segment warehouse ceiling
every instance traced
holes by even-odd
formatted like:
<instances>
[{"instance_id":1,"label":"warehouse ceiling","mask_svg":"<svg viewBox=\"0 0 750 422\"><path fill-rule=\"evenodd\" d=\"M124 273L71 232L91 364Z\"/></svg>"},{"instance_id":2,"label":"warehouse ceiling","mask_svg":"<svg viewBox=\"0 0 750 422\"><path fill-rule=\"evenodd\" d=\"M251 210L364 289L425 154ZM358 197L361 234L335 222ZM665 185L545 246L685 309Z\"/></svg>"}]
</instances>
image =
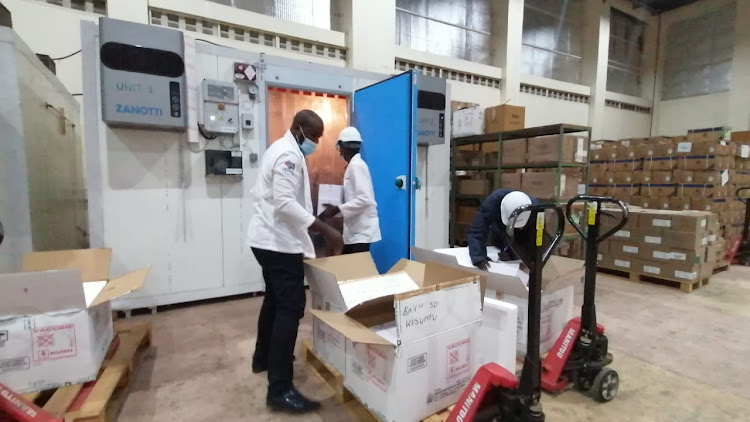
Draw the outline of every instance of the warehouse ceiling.
<instances>
[{"instance_id":1,"label":"warehouse ceiling","mask_svg":"<svg viewBox=\"0 0 750 422\"><path fill-rule=\"evenodd\" d=\"M648 9L651 13L656 14L663 13L695 2L699 0L632 0L635 7L642 7Z\"/></svg>"}]
</instances>

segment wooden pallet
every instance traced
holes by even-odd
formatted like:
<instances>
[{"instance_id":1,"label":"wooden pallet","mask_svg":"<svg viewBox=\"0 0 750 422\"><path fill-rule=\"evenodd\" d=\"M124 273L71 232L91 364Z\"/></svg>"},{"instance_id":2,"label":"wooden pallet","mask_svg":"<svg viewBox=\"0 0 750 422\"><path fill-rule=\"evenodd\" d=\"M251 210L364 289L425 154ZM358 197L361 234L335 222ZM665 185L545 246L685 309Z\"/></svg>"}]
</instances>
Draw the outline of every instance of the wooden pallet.
<instances>
[{"instance_id":1,"label":"wooden pallet","mask_svg":"<svg viewBox=\"0 0 750 422\"><path fill-rule=\"evenodd\" d=\"M708 277L694 281L690 281L667 278L656 277L644 274L633 272L624 271L616 269L599 266L597 270L598 272L625 279L635 282L646 282L665 286L678 288L685 293L690 293L694 290L706 285L710 282Z\"/></svg>"},{"instance_id":2,"label":"wooden pallet","mask_svg":"<svg viewBox=\"0 0 750 422\"><path fill-rule=\"evenodd\" d=\"M718 261L714 267L713 271L713 275L714 274L728 270L731 264L727 261L723 260L722 261Z\"/></svg>"},{"instance_id":3,"label":"wooden pallet","mask_svg":"<svg viewBox=\"0 0 750 422\"><path fill-rule=\"evenodd\" d=\"M308 365L309 369L334 393L334 397L350 414L352 421L359 422L380 422L379 418L370 412L368 408L361 403L344 385L343 375L336 369L318 357L314 352L311 340L306 340L302 342L304 360ZM422 422L444 422L447 418L453 406L422 420Z\"/></svg>"},{"instance_id":4,"label":"wooden pallet","mask_svg":"<svg viewBox=\"0 0 750 422\"><path fill-rule=\"evenodd\" d=\"M105 358L96 380L87 383L67 386L51 390L23 395L27 399L33 402L54 416L61 417L67 422L106 422L110 421L107 415L108 407L115 391L129 385L134 370L138 363L137 358L138 352L148 347L151 342L151 323L131 323L118 321L115 325L115 337Z\"/></svg>"}]
</instances>

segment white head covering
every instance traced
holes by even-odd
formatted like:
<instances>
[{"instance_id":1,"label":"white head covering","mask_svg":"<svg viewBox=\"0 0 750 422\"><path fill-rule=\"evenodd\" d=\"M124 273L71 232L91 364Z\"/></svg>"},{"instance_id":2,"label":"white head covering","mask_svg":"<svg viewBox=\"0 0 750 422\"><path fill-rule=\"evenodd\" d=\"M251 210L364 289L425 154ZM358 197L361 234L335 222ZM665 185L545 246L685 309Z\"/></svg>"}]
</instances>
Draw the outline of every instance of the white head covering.
<instances>
[{"instance_id":1,"label":"white head covering","mask_svg":"<svg viewBox=\"0 0 750 422\"><path fill-rule=\"evenodd\" d=\"M530 197L525 193L518 191L513 191L506 195L501 202L501 221L507 226L509 222L509 218L513 211L522 206L532 204ZM515 220L515 228L521 228L525 227L530 216L530 212L523 212Z\"/></svg>"}]
</instances>

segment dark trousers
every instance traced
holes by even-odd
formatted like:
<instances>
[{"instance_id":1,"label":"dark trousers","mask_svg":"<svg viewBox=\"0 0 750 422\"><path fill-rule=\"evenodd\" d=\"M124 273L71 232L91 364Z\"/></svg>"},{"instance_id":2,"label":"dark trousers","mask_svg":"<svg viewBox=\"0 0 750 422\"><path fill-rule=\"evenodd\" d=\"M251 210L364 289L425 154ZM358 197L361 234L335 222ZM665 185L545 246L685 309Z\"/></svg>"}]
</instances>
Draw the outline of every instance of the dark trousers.
<instances>
[{"instance_id":1,"label":"dark trousers","mask_svg":"<svg viewBox=\"0 0 750 422\"><path fill-rule=\"evenodd\" d=\"M268 363L268 391L270 395L278 394L292 387L293 373L293 356L300 320L304 313L306 299L304 283L303 254L288 254L253 248L253 252L262 269L266 290L258 321L257 341L253 361L259 363Z\"/></svg>"},{"instance_id":2,"label":"dark trousers","mask_svg":"<svg viewBox=\"0 0 750 422\"><path fill-rule=\"evenodd\" d=\"M370 243L360 243L358 244L352 244L344 245L343 249L342 254L350 254L366 252L370 250Z\"/></svg>"}]
</instances>

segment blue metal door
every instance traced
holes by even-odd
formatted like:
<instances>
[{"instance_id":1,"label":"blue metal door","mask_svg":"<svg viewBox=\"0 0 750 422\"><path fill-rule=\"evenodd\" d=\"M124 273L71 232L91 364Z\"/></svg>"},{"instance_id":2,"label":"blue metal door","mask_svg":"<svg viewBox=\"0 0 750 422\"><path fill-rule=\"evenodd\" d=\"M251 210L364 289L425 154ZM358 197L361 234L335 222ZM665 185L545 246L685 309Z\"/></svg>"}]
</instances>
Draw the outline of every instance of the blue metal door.
<instances>
[{"instance_id":1,"label":"blue metal door","mask_svg":"<svg viewBox=\"0 0 750 422\"><path fill-rule=\"evenodd\" d=\"M353 103L353 119L363 138L362 156L368 165L372 176L382 235L382 240L371 246L371 253L378 269L382 274L400 259L410 257L409 247L414 245L415 231L415 187L413 182L416 177L416 113L417 99L416 76L412 71L391 78L359 90L355 92Z\"/></svg>"}]
</instances>

